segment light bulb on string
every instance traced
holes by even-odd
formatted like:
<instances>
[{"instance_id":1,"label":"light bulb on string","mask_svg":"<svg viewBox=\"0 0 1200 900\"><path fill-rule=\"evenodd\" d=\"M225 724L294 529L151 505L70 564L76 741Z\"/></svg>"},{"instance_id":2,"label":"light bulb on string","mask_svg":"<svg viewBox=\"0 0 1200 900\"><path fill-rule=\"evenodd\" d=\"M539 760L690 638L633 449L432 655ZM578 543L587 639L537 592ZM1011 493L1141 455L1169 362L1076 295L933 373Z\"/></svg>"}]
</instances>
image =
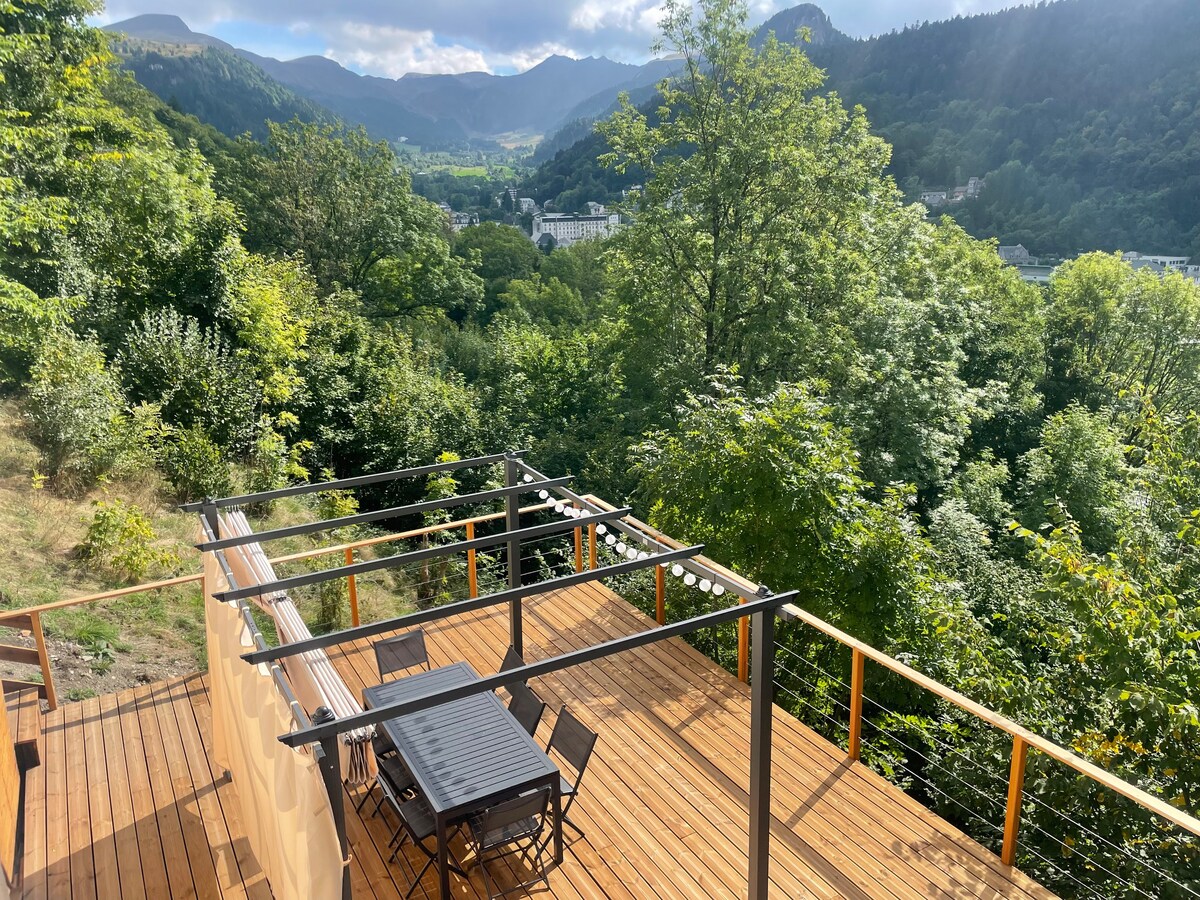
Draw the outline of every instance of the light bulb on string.
<instances>
[{"instance_id":1,"label":"light bulb on string","mask_svg":"<svg viewBox=\"0 0 1200 900\"><path fill-rule=\"evenodd\" d=\"M714 596L719 596L725 594L725 589L722 585L718 584L714 584L712 587L712 592Z\"/></svg>"},{"instance_id":2,"label":"light bulb on string","mask_svg":"<svg viewBox=\"0 0 1200 900\"><path fill-rule=\"evenodd\" d=\"M596 524L596 534L603 535L607 533L607 527L604 523Z\"/></svg>"},{"instance_id":3,"label":"light bulb on string","mask_svg":"<svg viewBox=\"0 0 1200 900\"><path fill-rule=\"evenodd\" d=\"M525 473L522 480L526 483L530 483L534 480L532 475Z\"/></svg>"},{"instance_id":4,"label":"light bulb on string","mask_svg":"<svg viewBox=\"0 0 1200 900\"><path fill-rule=\"evenodd\" d=\"M672 575L676 577L682 576L684 571L683 566L677 563L672 566L671 571Z\"/></svg>"},{"instance_id":5,"label":"light bulb on string","mask_svg":"<svg viewBox=\"0 0 1200 900\"><path fill-rule=\"evenodd\" d=\"M563 509L565 508L563 503L559 502L556 502L553 507L555 512L562 513Z\"/></svg>"},{"instance_id":6,"label":"light bulb on string","mask_svg":"<svg viewBox=\"0 0 1200 900\"><path fill-rule=\"evenodd\" d=\"M609 534L605 536L605 542L607 546L612 546L618 542L616 538L613 534Z\"/></svg>"},{"instance_id":7,"label":"light bulb on string","mask_svg":"<svg viewBox=\"0 0 1200 900\"><path fill-rule=\"evenodd\" d=\"M705 592L709 592L712 588L712 582L708 579L701 579L698 585L701 591Z\"/></svg>"},{"instance_id":8,"label":"light bulb on string","mask_svg":"<svg viewBox=\"0 0 1200 900\"><path fill-rule=\"evenodd\" d=\"M538 492L539 499L546 500L549 498L549 491L543 489Z\"/></svg>"},{"instance_id":9,"label":"light bulb on string","mask_svg":"<svg viewBox=\"0 0 1200 900\"><path fill-rule=\"evenodd\" d=\"M684 584L688 586L692 586L696 584L696 577L694 573L689 572L683 577Z\"/></svg>"},{"instance_id":10,"label":"light bulb on string","mask_svg":"<svg viewBox=\"0 0 1200 900\"><path fill-rule=\"evenodd\" d=\"M635 548L629 548L626 553L627 558L631 560L637 559L638 554Z\"/></svg>"},{"instance_id":11,"label":"light bulb on string","mask_svg":"<svg viewBox=\"0 0 1200 900\"><path fill-rule=\"evenodd\" d=\"M627 549L627 545L623 542L618 541L615 546L616 552L623 555Z\"/></svg>"}]
</instances>

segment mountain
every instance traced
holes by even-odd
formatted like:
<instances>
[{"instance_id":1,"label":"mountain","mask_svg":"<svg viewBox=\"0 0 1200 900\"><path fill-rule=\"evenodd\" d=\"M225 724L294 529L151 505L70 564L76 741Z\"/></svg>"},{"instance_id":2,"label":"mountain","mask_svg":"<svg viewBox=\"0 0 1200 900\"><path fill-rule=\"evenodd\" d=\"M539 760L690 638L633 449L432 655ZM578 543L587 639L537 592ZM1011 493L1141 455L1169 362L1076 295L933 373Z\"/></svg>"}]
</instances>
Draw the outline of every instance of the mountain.
<instances>
[{"instance_id":1,"label":"mountain","mask_svg":"<svg viewBox=\"0 0 1200 900\"><path fill-rule=\"evenodd\" d=\"M422 145L445 146L510 134L545 135L576 115L572 111L581 104L601 112L615 100L618 91L655 82L665 70L659 60L640 67L601 58L574 59L553 55L525 72L507 77L478 72L447 75L408 74L398 79L360 75L325 57L309 56L283 61L237 49L223 41L191 30L179 17L164 15L143 15L107 26L108 31L125 35L124 54L129 59L142 51L173 59L169 64L158 58L130 65L140 80L165 99L173 95L185 111L202 117L211 112L227 123L236 120L219 97L205 96L221 83L213 67L224 66L231 70L226 85L233 97L256 96L249 115L280 102L277 97L262 97L263 85L243 91L237 83L246 73L233 71L224 54L235 54L259 69L270 80L349 122L363 124L373 135L390 140L407 140Z\"/></svg>"},{"instance_id":2,"label":"mountain","mask_svg":"<svg viewBox=\"0 0 1200 900\"><path fill-rule=\"evenodd\" d=\"M781 11L770 18L758 28L750 43L756 49L761 48L769 33L773 32L780 41L786 43L796 43L797 34L804 28L809 29L809 46L816 47L842 43L850 40L846 35L834 28L829 16L819 7L808 2Z\"/></svg>"},{"instance_id":3,"label":"mountain","mask_svg":"<svg viewBox=\"0 0 1200 900\"><path fill-rule=\"evenodd\" d=\"M972 175L985 180L980 197L936 210L950 213L974 235L1023 244L1037 255L1073 254L1082 249L1139 250L1184 255L1200 255L1200 62L1193 37L1200 32L1200 4L1192 0L1060 0L923 25L861 41L832 34L805 47L812 60L827 71L826 90L836 91L846 104L863 104L874 129L894 146L890 170L911 201L925 192L963 186ZM522 188L527 195L571 210L587 200L614 200L638 175L616 178L599 168L594 159L607 148L592 133L546 162ZM820 33L811 7L801 15L789 9L764 25L780 37L798 21Z\"/></svg>"}]
</instances>

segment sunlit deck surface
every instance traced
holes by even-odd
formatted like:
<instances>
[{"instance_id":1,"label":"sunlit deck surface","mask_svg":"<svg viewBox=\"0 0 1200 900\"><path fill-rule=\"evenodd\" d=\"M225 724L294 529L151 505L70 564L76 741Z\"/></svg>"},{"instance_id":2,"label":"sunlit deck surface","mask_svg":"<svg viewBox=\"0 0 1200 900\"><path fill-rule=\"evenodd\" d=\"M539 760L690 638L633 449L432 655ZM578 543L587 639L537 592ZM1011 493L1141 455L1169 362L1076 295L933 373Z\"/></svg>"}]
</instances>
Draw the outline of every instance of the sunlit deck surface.
<instances>
[{"instance_id":1,"label":"sunlit deck surface","mask_svg":"<svg viewBox=\"0 0 1200 900\"><path fill-rule=\"evenodd\" d=\"M682 641L674 639L532 682L550 708L537 734L544 744L559 705L565 703L601 735L572 817L586 832L582 839L568 828L565 863L550 873L550 889L534 888L533 896L561 898L730 898L746 895L749 689ZM210 710L204 677L196 675L65 706L44 718L40 767L31 771L27 790L23 896L30 898L270 897L269 886L247 846L234 786L209 758ZM777 710L773 751L771 874L773 897L977 898L1053 896L969 838L790 717ZM597 583L525 600L526 658L531 661L651 627L654 623ZM355 898L402 898L421 859L411 847L405 862L387 864L392 818L354 815L358 791L349 791L346 798ZM496 671L508 639L506 608L441 621L427 632L434 666L466 658L482 674ZM332 654L354 690L378 681L370 646L363 641ZM477 871L469 884L452 876L455 897L486 896ZM436 875L430 870L413 897L436 897Z\"/></svg>"}]
</instances>

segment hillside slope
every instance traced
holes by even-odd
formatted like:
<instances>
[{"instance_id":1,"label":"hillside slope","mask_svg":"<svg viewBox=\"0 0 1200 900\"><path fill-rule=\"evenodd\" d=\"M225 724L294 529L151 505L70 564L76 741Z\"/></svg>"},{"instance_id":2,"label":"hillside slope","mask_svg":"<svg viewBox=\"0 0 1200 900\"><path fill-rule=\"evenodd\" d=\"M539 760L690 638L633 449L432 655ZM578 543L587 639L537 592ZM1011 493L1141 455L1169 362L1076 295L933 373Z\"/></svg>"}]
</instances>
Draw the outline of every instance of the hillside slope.
<instances>
[{"instance_id":1,"label":"hillside slope","mask_svg":"<svg viewBox=\"0 0 1200 900\"><path fill-rule=\"evenodd\" d=\"M891 171L913 201L925 190L953 188L972 176L985 177L988 184L979 200L946 208L974 235L1024 244L1036 253L1072 254L1081 249L1136 249L1166 253L1200 254L1200 58L1193 37L1200 32L1200 5L1191 0L1060 0L1054 3L929 24L867 40L834 40L807 48L810 56L829 73L826 88L865 106L873 128L895 146ZM599 138L591 134L545 163L523 188L528 195L573 209L576 199L612 200L638 176L617 178L599 169L594 158L605 149Z\"/></svg>"}]
</instances>

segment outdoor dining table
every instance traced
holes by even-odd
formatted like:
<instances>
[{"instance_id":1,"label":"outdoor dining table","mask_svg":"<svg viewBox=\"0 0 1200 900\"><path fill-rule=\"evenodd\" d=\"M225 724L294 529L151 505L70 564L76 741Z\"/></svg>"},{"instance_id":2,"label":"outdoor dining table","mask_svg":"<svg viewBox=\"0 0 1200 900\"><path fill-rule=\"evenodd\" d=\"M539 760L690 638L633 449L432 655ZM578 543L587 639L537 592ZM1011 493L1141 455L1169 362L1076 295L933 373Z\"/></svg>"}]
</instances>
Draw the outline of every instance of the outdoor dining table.
<instances>
[{"instance_id":1,"label":"outdoor dining table","mask_svg":"<svg viewBox=\"0 0 1200 900\"><path fill-rule=\"evenodd\" d=\"M411 773L417 787L435 817L440 897L450 897L448 835L449 826L461 817L528 790L550 786L553 809L553 846L555 863L562 863L561 782L558 768L490 690L384 722L383 727ZM375 707L470 683L480 677L466 661L365 688L365 705Z\"/></svg>"}]
</instances>

